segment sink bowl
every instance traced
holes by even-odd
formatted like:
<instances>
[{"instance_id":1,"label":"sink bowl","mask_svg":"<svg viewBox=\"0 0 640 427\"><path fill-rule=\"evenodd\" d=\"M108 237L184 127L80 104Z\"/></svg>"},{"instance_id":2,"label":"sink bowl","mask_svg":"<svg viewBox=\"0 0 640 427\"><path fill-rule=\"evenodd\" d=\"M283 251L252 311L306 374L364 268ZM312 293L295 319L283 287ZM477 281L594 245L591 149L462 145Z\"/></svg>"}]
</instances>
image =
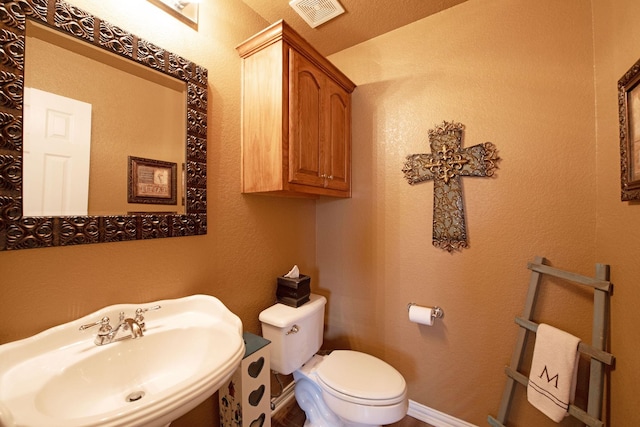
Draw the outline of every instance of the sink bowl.
<instances>
[{"instance_id":1,"label":"sink bowl","mask_svg":"<svg viewBox=\"0 0 640 427\"><path fill-rule=\"evenodd\" d=\"M158 301L142 304L122 304L107 307L77 320L57 326L25 339L0 346L0 427L64 427L165 426L204 401L229 380L245 354L241 320L213 296L195 295L178 299ZM97 327L80 332L79 327L109 316L113 325L121 311L132 317L136 309L159 305L161 309L145 313L146 330L142 338L128 339L99 346L94 343Z\"/></svg>"}]
</instances>

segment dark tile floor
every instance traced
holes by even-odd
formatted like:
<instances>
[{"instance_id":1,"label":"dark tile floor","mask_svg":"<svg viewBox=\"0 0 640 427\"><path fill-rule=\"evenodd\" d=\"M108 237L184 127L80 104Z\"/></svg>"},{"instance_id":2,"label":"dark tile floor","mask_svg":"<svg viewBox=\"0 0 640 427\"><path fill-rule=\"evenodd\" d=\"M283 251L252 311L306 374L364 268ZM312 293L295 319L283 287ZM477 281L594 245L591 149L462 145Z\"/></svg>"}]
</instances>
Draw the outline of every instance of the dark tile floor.
<instances>
[{"instance_id":1,"label":"dark tile floor","mask_svg":"<svg viewBox=\"0 0 640 427\"><path fill-rule=\"evenodd\" d=\"M302 427L306 419L304 413L293 398L287 406L278 411L272 419L272 427ZM407 415L404 419L396 423L390 425L390 427L432 427L425 423L408 416Z\"/></svg>"}]
</instances>

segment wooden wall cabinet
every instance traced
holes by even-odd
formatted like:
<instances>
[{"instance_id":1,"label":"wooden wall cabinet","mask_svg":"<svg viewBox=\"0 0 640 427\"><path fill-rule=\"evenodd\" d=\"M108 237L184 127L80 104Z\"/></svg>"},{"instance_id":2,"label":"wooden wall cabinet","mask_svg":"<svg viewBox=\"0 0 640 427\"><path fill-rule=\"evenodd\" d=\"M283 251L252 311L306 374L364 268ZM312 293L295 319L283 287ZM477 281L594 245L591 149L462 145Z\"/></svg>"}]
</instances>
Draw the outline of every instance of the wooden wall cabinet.
<instances>
[{"instance_id":1,"label":"wooden wall cabinet","mask_svg":"<svg viewBox=\"0 0 640 427\"><path fill-rule=\"evenodd\" d=\"M283 21L279 21L236 47L242 59L242 192L294 196L318 196L351 197L351 95L356 85L320 54Z\"/></svg>"}]
</instances>

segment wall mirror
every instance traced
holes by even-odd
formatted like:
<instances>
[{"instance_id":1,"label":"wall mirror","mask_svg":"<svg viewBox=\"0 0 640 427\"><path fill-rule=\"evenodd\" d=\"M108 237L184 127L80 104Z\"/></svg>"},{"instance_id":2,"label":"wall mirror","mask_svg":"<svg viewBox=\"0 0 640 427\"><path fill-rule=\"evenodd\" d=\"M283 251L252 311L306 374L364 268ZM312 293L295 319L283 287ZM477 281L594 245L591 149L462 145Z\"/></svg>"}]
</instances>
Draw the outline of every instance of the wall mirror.
<instances>
[{"instance_id":1,"label":"wall mirror","mask_svg":"<svg viewBox=\"0 0 640 427\"><path fill-rule=\"evenodd\" d=\"M61 0L13 0L0 3L0 250L8 250L207 234L206 204L207 70ZM90 160L88 204L86 212L23 211L32 186L27 175L30 171L31 136L34 104L31 85L37 95L41 89L90 105ZM153 197L141 200L146 204L128 204L127 191L131 186L132 173L127 173L128 157L149 158L150 164L172 162L178 166L177 188L171 188L179 195L174 205L167 205ZM65 134L64 119L47 119L46 123L55 131ZM45 176L44 194L53 194L45 187L63 187ZM51 167L37 167L35 171L56 169L58 164L54 161ZM147 92L133 93L131 87L147 88ZM106 88L106 92L91 94L93 88ZM100 76L98 81L90 81L89 76ZM52 78L56 68L63 74ZM116 92L117 87L125 88L123 93Z\"/></svg>"}]
</instances>

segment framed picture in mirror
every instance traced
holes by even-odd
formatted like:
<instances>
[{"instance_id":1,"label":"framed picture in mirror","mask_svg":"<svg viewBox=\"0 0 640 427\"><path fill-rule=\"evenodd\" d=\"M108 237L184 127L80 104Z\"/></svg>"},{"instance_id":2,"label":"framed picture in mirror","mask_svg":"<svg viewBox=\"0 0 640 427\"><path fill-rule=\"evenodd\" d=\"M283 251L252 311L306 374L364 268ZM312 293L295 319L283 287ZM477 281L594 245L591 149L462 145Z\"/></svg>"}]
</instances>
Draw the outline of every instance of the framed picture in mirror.
<instances>
[{"instance_id":1,"label":"framed picture in mirror","mask_svg":"<svg viewBox=\"0 0 640 427\"><path fill-rule=\"evenodd\" d=\"M176 195L177 171L177 163L128 156L128 203L135 203L162 204L175 205L177 199Z\"/></svg>"}]
</instances>

